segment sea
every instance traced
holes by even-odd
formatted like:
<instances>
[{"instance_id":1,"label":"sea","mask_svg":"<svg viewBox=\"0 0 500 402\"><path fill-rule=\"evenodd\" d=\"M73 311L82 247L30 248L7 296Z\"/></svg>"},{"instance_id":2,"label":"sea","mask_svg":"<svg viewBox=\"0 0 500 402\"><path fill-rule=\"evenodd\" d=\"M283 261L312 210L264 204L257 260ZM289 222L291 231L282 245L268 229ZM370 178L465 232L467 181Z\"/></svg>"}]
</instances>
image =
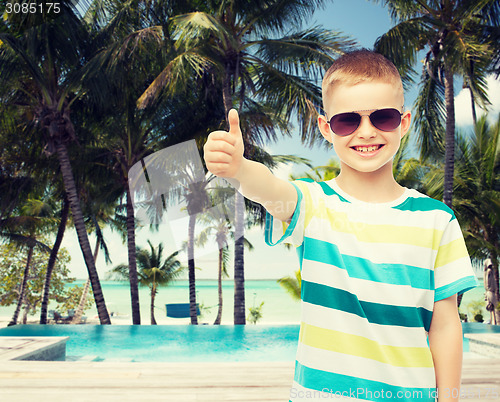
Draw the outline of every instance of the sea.
<instances>
[{"instance_id":1,"label":"sea","mask_svg":"<svg viewBox=\"0 0 500 402\"><path fill-rule=\"evenodd\" d=\"M294 299L274 280L246 280L245 285L245 298L247 317L251 307L258 307L263 303L261 310L261 317L256 324L296 324L300 322L300 302ZM109 281L101 281L105 302L113 323L129 324L131 319L130 289L127 282ZM166 304L173 303L189 303L189 297L188 280L178 280L159 288L155 301L155 318L158 324L189 324L189 318L166 318ZM216 280L196 280L196 287L197 302L200 306L199 323L212 324L216 317L218 305L218 289ZM479 279L479 286L465 293L461 304L460 311L468 314L472 321L472 304L477 301L483 302L483 315L485 319L489 316L484 308L484 289L482 279ZM223 294L223 307L222 324L233 324L234 282L231 280L224 280L222 284ZM140 300L141 324L147 324L151 323L150 312L151 295L148 287L139 287ZM0 306L0 317L11 317L15 309L15 305L9 306ZM90 322L97 319L97 311L95 305L84 313ZM85 280L77 280L66 286L85 285ZM38 320L39 308L36 315L28 316L28 321ZM56 309L58 304L51 302L48 309Z\"/></svg>"}]
</instances>

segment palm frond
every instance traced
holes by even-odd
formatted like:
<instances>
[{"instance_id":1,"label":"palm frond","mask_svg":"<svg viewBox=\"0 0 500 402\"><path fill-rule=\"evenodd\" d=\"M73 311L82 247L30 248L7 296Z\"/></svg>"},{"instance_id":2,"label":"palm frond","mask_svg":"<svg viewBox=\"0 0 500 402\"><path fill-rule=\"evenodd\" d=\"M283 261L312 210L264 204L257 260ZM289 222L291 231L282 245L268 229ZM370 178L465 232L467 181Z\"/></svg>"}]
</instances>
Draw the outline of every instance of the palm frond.
<instances>
[{"instance_id":1,"label":"palm frond","mask_svg":"<svg viewBox=\"0 0 500 402\"><path fill-rule=\"evenodd\" d=\"M383 55L393 62L398 69L406 89L410 87L413 83L417 74L413 66L414 66L417 60L418 52L429 39L429 31L423 17L417 17L399 23L377 39L374 46L374 50ZM400 45L405 42L405 46Z\"/></svg>"},{"instance_id":2,"label":"palm frond","mask_svg":"<svg viewBox=\"0 0 500 402\"><path fill-rule=\"evenodd\" d=\"M188 77L195 76L201 76L202 72L213 62L199 53L194 49L178 55L172 60L167 65L159 75L153 81L139 98L136 105L141 109L150 106L158 97L163 89L172 96L186 87L188 81Z\"/></svg>"},{"instance_id":3,"label":"palm frond","mask_svg":"<svg viewBox=\"0 0 500 402\"><path fill-rule=\"evenodd\" d=\"M445 129L443 125L445 117L444 85L440 82L432 78L429 73L425 71L422 78L421 89L415 104L415 121L417 140L420 150L420 155L424 160L428 158L436 160L441 160L444 155L444 141ZM434 71L437 73L435 67Z\"/></svg>"},{"instance_id":4,"label":"palm frond","mask_svg":"<svg viewBox=\"0 0 500 402\"><path fill-rule=\"evenodd\" d=\"M258 45L256 56L261 59L266 63L275 66L278 70L295 75L300 75L305 73L313 79L319 79L322 75L331 65L336 58L347 51L353 50L356 45L355 41L349 37L337 32L318 27L314 27L307 30L299 32L277 39L263 38L254 42L250 42L246 45L250 47Z\"/></svg>"}]
</instances>

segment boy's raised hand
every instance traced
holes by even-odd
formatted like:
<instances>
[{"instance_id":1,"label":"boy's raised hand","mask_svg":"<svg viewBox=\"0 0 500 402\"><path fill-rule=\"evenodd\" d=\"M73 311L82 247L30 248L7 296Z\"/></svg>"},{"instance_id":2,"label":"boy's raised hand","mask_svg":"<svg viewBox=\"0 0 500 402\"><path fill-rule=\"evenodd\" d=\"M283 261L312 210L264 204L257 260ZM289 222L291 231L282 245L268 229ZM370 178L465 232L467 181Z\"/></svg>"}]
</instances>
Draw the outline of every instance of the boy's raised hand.
<instances>
[{"instance_id":1,"label":"boy's raised hand","mask_svg":"<svg viewBox=\"0 0 500 402\"><path fill-rule=\"evenodd\" d=\"M230 178L236 178L242 164L244 147L241 130L239 124L239 119L238 112L234 109L230 109L228 116L228 121L230 126L229 131L215 131L210 134L204 146L204 157L208 170L215 175L219 177Z\"/></svg>"}]
</instances>

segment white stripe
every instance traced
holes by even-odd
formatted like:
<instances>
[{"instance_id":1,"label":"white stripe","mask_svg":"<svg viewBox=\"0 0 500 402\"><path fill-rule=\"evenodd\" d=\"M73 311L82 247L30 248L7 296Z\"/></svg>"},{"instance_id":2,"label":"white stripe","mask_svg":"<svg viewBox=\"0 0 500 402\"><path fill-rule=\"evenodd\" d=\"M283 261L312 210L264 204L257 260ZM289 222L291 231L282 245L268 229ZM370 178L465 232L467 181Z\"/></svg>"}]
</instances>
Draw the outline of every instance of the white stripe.
<instances>
[{"instance_id":1,"label":"white stripe","mask_svg":"<svg viewBox=\"0 0 500 402\"><path fill-rule=\"evenodd\" d=\"M367 259L375 263L402 264L428 269L433 266L438 251L427 247L423 247L407 244L382 243L366 242L359 241L354 234L327 230L321 221L314 218L311 222L306 231L305 235L315 239L333 244L337 246L341 254ZM313 228L315 224L318 230L311 233L309 228ZM319 226L320 222L322 227Z\"/></svg>"},{"instance_id":2,"label":"white stripe","mask_svg":"<svg viewBox=\"0 0 500 402\"><path fill-rule=\"evenodd\" d=\"M384 383L396 386L412 388L430 388L435 387L435 373L432 367L427 368L417 367L397 367L371 359L325 350L315 348L299 343L297 354L297 361L301 364L315 369Z\"/></svg>"},{"instance_id":3,"label":"white stripe","mask_svg":"<svg viewBox=\"0 0 500 402\"><path fill-rule=\"evenodd\" d=\"M331 393L317 391L310 389L304 387L294 381L290 390L290 400L293 402L303 402L324 401L328 400L348 402L356 401L360 401L361 399L347 397L347 396L336 395ZM354 395L357 390L353 390ZM365 402L367 400L362 400Z\"/></svg>"},{"instance_id":4,"label":"white stripe","mask_svg":"<svg viewBox=\"0 0 500 402\"><path fill-rule=\"evenodd\" d=\"M449 277L449 282L454 282L455 280L463 278L467 276L474 276L474 273L469 256L465 256L447 264L440 266L435 269L436 281L437 283L437 275ZM436 289L438 286L436 282ZM439 286L443 286L442 284Z\"/></svg>"},{"instance_id":5,"label":"white stripe","mask_svg":"<svg viewBox=\"0 0 500 402\"><path fill-rule=\"evenodd\" d=\"M309 282L313 282L349 292L356 295L360 301L365 301L388 305L414 307L423 307L431 311L433 310L434 298L434 292L429 290L414 288L408 285L401 285L376 282L369 280L350 277L345 269L324 263L309 260L307 266L302 269L302 279Z\"/></svg>"},{"instance_id":6,"label":"white stripe","mask_svg":"<svg viewBox=\"0 0 500 402\"><path fill-rule=\"evenodd\" d=\"M419 211L403 210L382 206L376 203L372 203L354 204L340 201L336 195L330 196L325 195L319 184L305 184L310 191L311 197L316 206L319 199L322 199L325 203L326 208L330 209L334 212L345 213L348 215L350 221L354 223L358 222L363 223L369 222L370 224L385 225L389 222L393 225L398 226L396 222L399 222L401 227L415 226L421 228L435 229L440 227L444 228L450 220L451 216L449 212L437 208L430 211ZM408 195L412 198L430 198L422 196L414 190Z\"/></svg>"},{"instance_id":7,"label":"white stripe","mask_svg":"<svg viewBox=\"0 0 500 402\"><path fill-rule=\"evenodd\" d=\"M349 221L356 227L357 224L364 225L387 225L410 229L413 227L436 230L444 230L451 217L447 212L439 210L423 211L413 211L388 208L380 209L376 207L372 208L369 206L361 206L343 203L339 206L339 202L332 202L328 199L326 208L332 211L331 214L339 213L346 214Z\"/></svg>"},{"instance_id":8,"label":"white stripe","mask_svg":"<svg viewBox=\"0 0 500 402\"><path fill-rule=\"evenodd\" d=\"M453 241L461 238L462 236L463 238L462 233L458 222L455 218L455 220L450 222L449 223L446 228L441 239L441 245L445 245Z\"/></svg>"},{"instance_id":9,"label":"white stripe","mask_svg":"<svg viewBox=\"0 0 500 402\"><path fill-rule=\"evenodd\" d=\"M427 336L424 328L383 325L369 323L366 319L353 314L313 304L302 302L302 319L304 323L318 327L342 332L365 337L384 345L390 345L400 347L427 347Z\"/></svg>"}]
</instances>

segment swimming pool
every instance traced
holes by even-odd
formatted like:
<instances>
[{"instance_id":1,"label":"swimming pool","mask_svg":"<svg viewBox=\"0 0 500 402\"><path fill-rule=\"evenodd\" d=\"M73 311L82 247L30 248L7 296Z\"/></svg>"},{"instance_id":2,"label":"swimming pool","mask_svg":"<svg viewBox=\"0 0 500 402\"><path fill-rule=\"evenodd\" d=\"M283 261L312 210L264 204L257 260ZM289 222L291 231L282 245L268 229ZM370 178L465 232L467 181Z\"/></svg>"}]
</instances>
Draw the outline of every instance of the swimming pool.
<instances>
[{"instance_id":1,"label":"swimming pool","mask_svg":"<svg viewBox=\"0 0 500 402\"><path fill-rule=\"evenodd\" d=\"M203 325L199 326L183 325L159 326L141 326L119 325L111 326L89 325L72 326L68 325L19 325L0 329L0 336L70 336L66 346L66 360L76 360L146 362L214 362L237 361L253 362L260 361L294 361L299 331L299 325L273 326L234 326L230 325L212 326Z\"/></svg>"},{"instance_id":2,"label":"swimming pool","mask_svg":"<svg viewBox=\"0 0 500 402\"><path fill-rule=\"evenodd\" d=\"M0 329L0 336L70 336L66 346L67 360L76 360L146 362L215 362L238 361L252 362L261 361L294 361L300 325L268 326L264 325L248 326L234 326L230 325L212 326L205 325L195 326L188 325L150 326L110 325L112 326L86 325L73 326L69 325L19 325ZM464 334L473 333L500 333L500 326L494 326L477 323L462 323ZM469 340L464 337L464 352L469 352Z\"/></svg>"}]
</instances>

